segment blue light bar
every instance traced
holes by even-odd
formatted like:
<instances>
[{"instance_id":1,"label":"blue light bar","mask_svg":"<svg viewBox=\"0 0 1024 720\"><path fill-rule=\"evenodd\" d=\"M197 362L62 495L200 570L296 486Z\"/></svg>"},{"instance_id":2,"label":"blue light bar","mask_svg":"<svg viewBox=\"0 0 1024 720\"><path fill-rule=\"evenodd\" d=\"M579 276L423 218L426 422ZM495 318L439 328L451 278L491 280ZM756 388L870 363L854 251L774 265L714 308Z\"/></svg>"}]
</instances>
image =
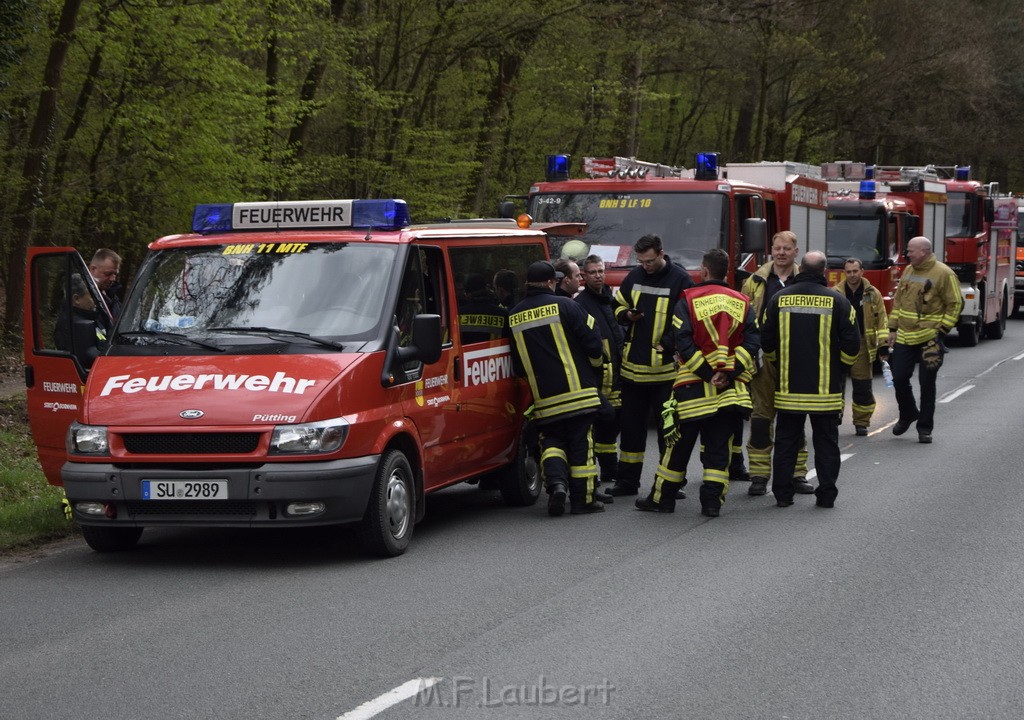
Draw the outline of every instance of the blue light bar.
<instances>
[{"instance_id":1,"label":"blue light bar","mask_svg":"<svg viewBox=\"0 0 1024 720\"><path fill-rule=\"evenodd\" d=\"M865 166L865 179L869 179L869 180L874 178L874 172L875 170L874 166Z\"/></svg>"},{"instance_id":2,"label":"blue light bar","mask_svg":"<svg viewBox=\"0 0 1024 720\"><path fill-rule=\"evenodd\" d=\"M385 230L401 229L411 223L406 201L395 199L375 200L340 200L257 202L226 204L206 204L196 206L193 217L192 231L199 233L224 232L254 230L369 228Z\"/></svg>"},{"instance_id":3,"label":"blue light bar","mask_svg":"<svg viewBox=\"0 0 1024 720\"><path fill-rule=\"evenodd\" d=\"M861 199L875 199L876 185L874 180L861 180L859 187L859 195Z\"/></svg>"},{"instance_id":4,"label":"blue light bar","mask_svg":"<svg viewBox=\"0 0 1024 720\"><path fill-rule=\"evenodd\" d=\"M700 180L718 180L718 153L700 152L696 154L695 179Z\"/></svg>"},{"instance_id":5,"label":"blue light bar","mask_svg":"<svg viewBox=\"0 0 1024 720\"><path fill-rule=\"evenodd\" d=\"M562 154L547 155L546 172L545 177L547 182L552 182L568 180L570 176L569 172L570 160L570 156Z\"/></svg>"},{"instance_id":6,"label":"blue light bar","mask_svg":"<svg viewBox=\"0 0 1024 720\"><path fill-rule=\"evenodd\" d=\"M955 171L955 179L958 181L966 181L970 180L970 166L956 166Z\"/></svg>"},{"instance_id":7,"label":"blue light bar","mask_svg":"<svg viewBox=\"0 0 1024 720\"><path fill-rule=\"evenodd\" d=\"M194 232L201 233L226 232L232 230L232 204L207 204L205 205L197 205L194 210L192 228Z\"/></svg>"}]
</instances>

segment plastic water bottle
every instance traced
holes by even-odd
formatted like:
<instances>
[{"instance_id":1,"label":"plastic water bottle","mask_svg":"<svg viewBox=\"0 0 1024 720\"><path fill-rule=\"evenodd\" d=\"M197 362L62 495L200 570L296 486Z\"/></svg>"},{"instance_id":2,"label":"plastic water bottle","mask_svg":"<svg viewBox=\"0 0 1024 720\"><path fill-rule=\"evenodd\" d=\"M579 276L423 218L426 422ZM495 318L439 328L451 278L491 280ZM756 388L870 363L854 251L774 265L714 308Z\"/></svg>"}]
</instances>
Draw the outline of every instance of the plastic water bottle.
<instances>
[{"instance_id":1,"label":"plastic water bottle","mask_svg":"<svg viewBox=\"0 0 1024 720\"><path fill-rule=\"evenodd\" d=\"M891 388L895 385L894 384L893 375L888 361L883 360L881 363L882 372L885 382L886 387Z\"/></svg>"}]
</instances>

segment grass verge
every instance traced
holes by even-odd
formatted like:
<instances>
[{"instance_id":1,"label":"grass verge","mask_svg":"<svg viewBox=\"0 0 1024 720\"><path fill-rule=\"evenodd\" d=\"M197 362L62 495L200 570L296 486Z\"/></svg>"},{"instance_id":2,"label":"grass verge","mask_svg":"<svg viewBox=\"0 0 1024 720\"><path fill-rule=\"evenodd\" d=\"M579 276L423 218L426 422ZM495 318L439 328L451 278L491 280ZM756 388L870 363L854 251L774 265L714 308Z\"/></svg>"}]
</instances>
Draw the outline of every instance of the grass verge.
<instances>
[{"instance_id":1,"label":"grass verge","mask_svg":"<svg viewBox=\"0 0 1024 720\"><path fill-rule=\"evenodd\" d=\"M43 542L73 534L76 526L64 517L61 505L62 490L48 485L41 471L29 429L25 395L21 393L13 397L0 399L0 498L0 553L19 548L37 545Z\"/></svg>"}]
</instances>

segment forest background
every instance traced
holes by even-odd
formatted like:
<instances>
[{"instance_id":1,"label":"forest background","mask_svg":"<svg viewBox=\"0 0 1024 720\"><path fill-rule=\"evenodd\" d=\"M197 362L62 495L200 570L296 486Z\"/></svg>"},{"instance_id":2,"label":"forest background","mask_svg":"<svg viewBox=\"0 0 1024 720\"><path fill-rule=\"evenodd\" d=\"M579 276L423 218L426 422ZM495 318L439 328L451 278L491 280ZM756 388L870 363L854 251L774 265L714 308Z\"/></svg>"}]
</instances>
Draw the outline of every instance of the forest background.
<instances>
[{"instance_id":1,"label":"forest background","mask_svg":"<svg viewBox=\"0 0 1024 720\"><path fill-rule=\"evenodd\" d=\"M130 278L153 238L188 229L194 204L245 200L396 197L407 199L414 221L494 214L500 199L542 178L546 153L571 153L576 174L583 155L620 155L691 167L695 151L719 151L724 162L853 160L888 165L972 165L974 178L1024 192L1024 147L1017 146L1024 105L1024 4L1016 0L647 0L183 0L0 0L0 284L4 338L20 334L25 252L29 245L72 245L87 259L97 247L113 247L125 257L123 277Z\"/></svg>"}]
</instances>

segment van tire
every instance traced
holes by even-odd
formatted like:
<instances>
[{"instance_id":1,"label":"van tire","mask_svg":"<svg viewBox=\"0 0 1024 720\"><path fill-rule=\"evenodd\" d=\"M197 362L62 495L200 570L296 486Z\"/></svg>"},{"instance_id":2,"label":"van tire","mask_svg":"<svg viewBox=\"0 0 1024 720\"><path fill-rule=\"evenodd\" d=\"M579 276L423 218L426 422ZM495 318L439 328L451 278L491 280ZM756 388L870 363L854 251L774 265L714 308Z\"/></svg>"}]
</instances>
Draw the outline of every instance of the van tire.
<instances>
[{"instance_id":1,"label":"van tire","mask_svg":"<svg viewBox=\"0 0 1024 720\"><path fill-rule=\"evenodd\" d=\"M413 472L405 455L400 450L390 449L382 455L365 514L357 527L357 535L360 545L365 552L381 557L393 557L403 554L409 545L413 532L415 513L415 489Z\"/></svg>"},{"instance_id":2,"label":"van tire","mask_svg":"<svg viewBox=\"0 0 1024 720\"><path fill-rule=\"evenodd\" d=\"M533 505L540 496L542 483L540 468L525 422L519 436L517 450L512 462L499 472L498 478L501 495L508 505L520 507Z\"/></svg>"},{"instance_id":3,"label":"van tire","mask_svg":"<svg viewBox=\"0 0 1024 720\"><path fill-rule=\"evenodd\" d=\"M81 529L84 539L91 549L100 553L119 552L134 549L143 531L142 527L105 526L81 525Z\"/></svg>"}]
</instances>

